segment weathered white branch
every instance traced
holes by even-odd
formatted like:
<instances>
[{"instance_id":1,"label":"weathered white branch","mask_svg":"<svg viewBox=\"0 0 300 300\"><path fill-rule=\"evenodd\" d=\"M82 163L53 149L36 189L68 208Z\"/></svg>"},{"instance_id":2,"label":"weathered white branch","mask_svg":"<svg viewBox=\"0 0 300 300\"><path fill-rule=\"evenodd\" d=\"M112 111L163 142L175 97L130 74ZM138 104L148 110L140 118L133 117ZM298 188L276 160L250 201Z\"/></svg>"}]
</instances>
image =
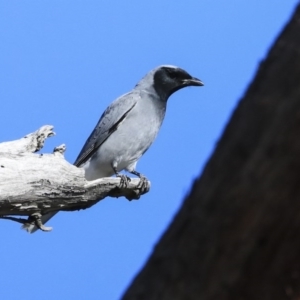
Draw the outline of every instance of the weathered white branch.
<instances>
[{"instance_id":1,"label":"weathered white branch","mask_svg":"<svg viewBox=\"0 0 300 300\"><path fill-rule=\"evenodd\" d=\"M45 141L47 138L55 135L55 132L53 130L53 126L49 125L45 125L36 131L27 135L24 137L18 140L0 143L0 152L21 153L28 152L33 153L38 151L42 149Z\"/></svg>"},{"instance_id":2,"label":"weathered white branch","mask_svg":"<svg viewBox=\"0 0 300 300\"><path fill-rule=\"evenodd\" d=\"M52 126L44 126L35 132L30 134L19 140L8 142L0 143L0 216L16 215L25 216L31 216L35 214L44 214L55 211L71 211L88 208L108 196L115 197L125 196L128 200L137 199L143 194L149 191L150 187L150 181L146 188L139 187L140 180L136 178L132 179L127 186L120 188L120 178L104 178L93 181L85 181L83 170L72 165L65 160L63 154L66 148L64 144L55 148L53 154L38 154L32 153L40 150L43 146L45 139L55 134Z\"/></svg>"}]
</instances>

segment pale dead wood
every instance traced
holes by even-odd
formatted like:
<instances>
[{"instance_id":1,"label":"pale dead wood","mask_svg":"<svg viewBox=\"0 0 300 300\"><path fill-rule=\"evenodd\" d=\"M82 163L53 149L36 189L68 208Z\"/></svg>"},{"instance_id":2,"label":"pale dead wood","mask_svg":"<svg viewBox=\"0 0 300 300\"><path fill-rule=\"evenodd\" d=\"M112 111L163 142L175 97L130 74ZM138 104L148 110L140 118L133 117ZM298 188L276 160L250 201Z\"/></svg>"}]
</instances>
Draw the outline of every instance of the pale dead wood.
<instances>
[{"instance_id":1,"label":"pale dead wood","mask_svg":"<svg viewBox=\"0 0 300 300\"><path fill-rule=\"evenodd\" d=\"M46 139L54 135L53 126L46 125L33 133L27 135L23 138L15 141L0 143L0 217L24 223L24 219L20 219L10 216L28 216L28 221L32 222L32 218L36 219L36 222L40 222L40 216L55 211L71 211L89 208L108 196L113 197L119 197L124 196L129 200L138 199L143 194L149 191L150 187L150 182L144 190L139 185L140 180L136 178L132 179L126 187L120 187L120 178L104 178L93 181L86 181L84 177L84 173L82 169L78 168L67 162L64 158L65 144L55 148L52 154L40 154L32 153L39 151L43 146Z\"/></svg>"}]
</instances>

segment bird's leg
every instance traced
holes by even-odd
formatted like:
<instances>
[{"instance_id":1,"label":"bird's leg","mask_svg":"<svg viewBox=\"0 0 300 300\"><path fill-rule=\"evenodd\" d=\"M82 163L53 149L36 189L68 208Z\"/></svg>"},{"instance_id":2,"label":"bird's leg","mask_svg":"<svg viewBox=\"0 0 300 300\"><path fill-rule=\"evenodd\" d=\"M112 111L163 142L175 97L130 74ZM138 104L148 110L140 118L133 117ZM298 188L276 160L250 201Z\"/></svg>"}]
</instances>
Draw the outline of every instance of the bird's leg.
<instances>
[{"instance_id":1,"label":"bird's leg","mask_svg":"<svg viewBox=\"0 0 300 300\"><path fill-rule=\"evenodd\" d=\"M120 188L125 188L127 187L129 182L131 181L130 177L127 176L123 174L121 174L117 171L117 167L114 165L112 165L112 167L115 173L116 177L119 177L120 179Z\"/></svg>"},{"instance_id":2,"label":"bird's leg","mask_svg":"<svg viewBox=\"0 0 300 300\"><path fill-rule=\"evenodd\" d=\"M140 188L143 192L145 189L149 189L148 184L148 180L145 176L138 172L134 170L133 170L129 171L129 172L139 177L140 179L140 183L139 181L138 188Z\"/></svg>"}]
</instances>

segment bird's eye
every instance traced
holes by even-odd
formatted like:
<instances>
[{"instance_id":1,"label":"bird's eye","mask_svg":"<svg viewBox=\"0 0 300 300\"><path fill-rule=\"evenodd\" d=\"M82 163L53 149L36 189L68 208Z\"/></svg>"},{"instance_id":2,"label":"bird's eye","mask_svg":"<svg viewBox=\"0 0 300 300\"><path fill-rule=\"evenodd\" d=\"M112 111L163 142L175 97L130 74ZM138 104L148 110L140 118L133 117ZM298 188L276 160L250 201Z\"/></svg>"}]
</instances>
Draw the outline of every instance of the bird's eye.
<instances>
[{"instance_id":1,"label":"bird's eye","mask_svg":"<svg viewBox=\"0 0 300 300\"><path fill-rule=\"evenodd\" d=\"M173 79L177 77L177 72L175 70L171 69L166 69L167 73L168 73L169 77Z\"/></svg>"}]
</instances>

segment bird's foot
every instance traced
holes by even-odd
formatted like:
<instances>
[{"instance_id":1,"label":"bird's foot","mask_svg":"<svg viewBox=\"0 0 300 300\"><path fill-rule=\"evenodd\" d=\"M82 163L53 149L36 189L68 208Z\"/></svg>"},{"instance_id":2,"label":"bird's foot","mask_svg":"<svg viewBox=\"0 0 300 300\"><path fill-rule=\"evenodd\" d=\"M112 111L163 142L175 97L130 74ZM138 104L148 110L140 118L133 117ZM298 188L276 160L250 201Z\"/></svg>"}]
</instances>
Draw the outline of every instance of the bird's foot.
<instances>
[{"instance_id":1,"label":"bird's foot","mask_svg":"<svg viewBox=\"0 0 300 300\"><path fill-rule=\"evenodd\" d=\"M140 180L137 186L141 191L141 193L145 193L144 192L149 190L150 186L149 188L149 182L147 178L145 176L141 175L139 176Z\"/></svg>"},{"instance_id":2,"label":"bird's foot","mask_svg":"<svg viewBox=\"0 0 300 300\"><path fill-rule=\"evenodd\" d=\"M140 179L139 183L138 183L137 187L140 191L141 194L148 192L150 189L150 184L147 178L143 175L135 170L133 170L129 171L129 172L139 177Z\"/></svg>"},{"instance_id":3,"label":"bird's foot","mask_svg":"<svg viewBox=\"0 0 300 300\"><path fill-rule=\"evenodd\" d=\"M126 188L131 180L130 177L127 176L123 174L115 174L117 175L115 176L120 178L120 188Z\"/></svg>"}]
</instances>

